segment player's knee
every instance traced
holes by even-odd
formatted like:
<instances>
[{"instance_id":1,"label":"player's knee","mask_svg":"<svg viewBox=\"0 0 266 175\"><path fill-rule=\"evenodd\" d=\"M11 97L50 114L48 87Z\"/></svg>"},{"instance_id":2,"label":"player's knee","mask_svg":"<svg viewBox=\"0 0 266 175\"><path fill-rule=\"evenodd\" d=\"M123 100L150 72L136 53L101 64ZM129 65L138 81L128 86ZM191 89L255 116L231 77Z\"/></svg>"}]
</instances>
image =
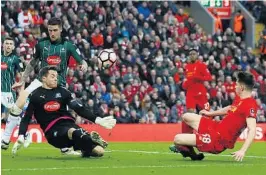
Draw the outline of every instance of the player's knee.
<instances>
[{"instance_id":1,"label":"player's knee","mask_svg":"<svg viewBox=\"0 0 266 175\"><path fill-rule=\"evenodd\" d=\"M102 157L104 154L104 148L101 147L101 146L97 146L91 151L99 157Z\"/></svg>"},{"instance_id":2,"label":"player's knee","mask_svg":"<svg viewBox=\"0 0 266 175\"><path fill-rule=\"evenodd\" d=\"M182 138L180 134L177 134L174 138L174 144L178 145L182 145L184 143L184 139Z\"/></svg>"},{"instance_id":3,"label":"player's knee","mask_svg":"<svg viewBox=\"0 0 266 175\"><path fill-rule=\"evenodd\" d=\"M184 114L181 116L181 117L183 121L187 123L192 122L196 120L196 117L197 119L199 115L194 113L190 113L188 112Z\"/></svg>"},{"instance_id":4,"label":"player's knee","mask_svg":"<svg viewBox=\"0 0 266 175\"><path fill-rule=\"evenodd\" d=\"M190 114L191 113L184 113L181 117L184 122L185 120L185 122L189 120Z\"/></svg>"},{"instance_id":5,"label":"player's knee","mask_svg":"<svg viewBox=\"0 0 266 175\"><path fill-rule=\"evenodd\" d=\"M68 131L68 137L71 141L73 139L73 135L72 137L74 131L77 129L73 128L70 128Z\"/></svg>"},{"instance_id":6,"label":"player's knee","mask_svg":"<svg viewBox=\"0 0 266 175\"><path fill-rule=\"evenodd\" d=\"M11 115L16 116L20 116L21 112L22 114L22 109L20 108L15 104L11 107L10 111Z\"/></svg>"}]
</instances>

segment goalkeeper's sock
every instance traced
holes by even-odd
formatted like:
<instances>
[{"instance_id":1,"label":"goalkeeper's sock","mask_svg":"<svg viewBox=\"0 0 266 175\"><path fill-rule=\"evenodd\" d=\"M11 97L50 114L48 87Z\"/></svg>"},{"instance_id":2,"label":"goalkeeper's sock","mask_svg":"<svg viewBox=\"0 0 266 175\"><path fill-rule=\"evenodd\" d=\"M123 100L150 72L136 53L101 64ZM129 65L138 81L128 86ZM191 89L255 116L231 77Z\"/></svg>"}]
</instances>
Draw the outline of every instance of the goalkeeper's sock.
<instances>
[{"instance_id":1,"label":"goalkeeper's sock","mask_svg":"<svg viewBox=\"0 0 266 175\"><path fill-rule=\"evenodd\" d=\"M7 120L5 129L3 134L2 139L5 143L9 143L10 141L11 136L14 128L18 125L20 121L20 117L16 116L14 116L10 114Z\"/></svg>"},{"instance_id":2,"label":"goalkeeper's sock","mask_svg":"<svg viewBox=\"0 0 266 175\"><path fill-rule=\"evenodd\" d=\"M183 121L182 124L182 128L181 129L182 133L193 133L193 128L192 128L187 124Z\"/></svg>"}]
</instances>

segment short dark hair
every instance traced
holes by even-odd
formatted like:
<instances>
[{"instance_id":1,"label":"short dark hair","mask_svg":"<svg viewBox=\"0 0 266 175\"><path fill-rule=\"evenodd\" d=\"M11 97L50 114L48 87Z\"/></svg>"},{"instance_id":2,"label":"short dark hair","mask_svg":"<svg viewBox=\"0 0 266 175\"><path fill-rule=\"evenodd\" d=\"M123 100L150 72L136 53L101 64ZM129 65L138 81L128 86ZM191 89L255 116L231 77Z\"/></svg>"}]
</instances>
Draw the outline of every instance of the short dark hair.
<instances>
[{"instance_id":1,"label":"short dark hair","mask_svg":"<svg viewBox=\"0 0 266 175\"><path fill-rule=\"evenodd\" d=\"M58 72L58 68L55 66L46 66L42 68L41 69L39 73L40 78L44 77L45 76L46 77L47 76L49 71L52 70Z\"/></svg>"},{"instance_id":2,"label":"short dark hair","mask_svg":"<svg viewBox=\"0 0 266 175\"><path fill-rule=\"evenodd\" d=\"M14 43L14 39L12 37L6 36L8 37L5 37L4 41L8 40L12 40Z\"/></svg>"},{"instance_id":3,"label":"short dark hair","mask_svg":"<svg viewBox=\"0 0 266 175\"><path fill-rule=\"evenodd\" d=\"M48 25L59 25L61 27L62 26L62 22L60 18L54 17L52 17L52 18L48 20Z\"/></svg>"},{"instance_id":4,"label":"short dark hair","mask_svg":"<svg viewBox=\"0 0 266 175\"><path fill-rule=\"evenodd\" d=\"M253 88L255 83L253 75L251 73L240 71L239 73L238 71L236 78L239 83L244 84L249 90L253 90L251 89Z\"/></svg>"}]
</instances>

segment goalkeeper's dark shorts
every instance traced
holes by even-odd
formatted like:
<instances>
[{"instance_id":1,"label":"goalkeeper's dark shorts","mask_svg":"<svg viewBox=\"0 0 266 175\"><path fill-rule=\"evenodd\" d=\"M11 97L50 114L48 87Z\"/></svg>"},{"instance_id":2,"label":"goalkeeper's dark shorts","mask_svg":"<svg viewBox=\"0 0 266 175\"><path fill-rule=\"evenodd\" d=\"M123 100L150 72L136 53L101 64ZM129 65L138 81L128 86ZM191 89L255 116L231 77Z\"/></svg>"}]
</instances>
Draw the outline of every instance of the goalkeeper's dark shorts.
<instances>
[{"instance_id":1,"label":"goalkeeper's dark shorts","mask_svg":"<svg viewBox=\"0 0 266 175\"><path fill-rule=\"evenodd\" d=\"M46 133L45 131L45 136L49 144L57 148L68 148L73 147L75 151L76 150L80 150L84 152L84 151L90 153L93 148L94 149L97 145L98 144L93 144L90 146L87 147L92 149L85 149L84 148L84 144L87 145L87 143L71 140L68 137L68 132L70 128L80 129L83 131L81 132L86 132L84 129L79 126L72 120L60 120L54 124ZM90 138L90 135L91 134L87 133L89 136Z\"/></svg>"},{"instance_id":2,"label":"goalkeeper's dark shorts","mask_svg":"<svg viewBox=\"0 0 266 175\"><path fill-rule=\"evenodd\" d=\"M54 124L45 134L46 140L47 138L48 143L57 148L68 148L74 146L74 142L68 138L68 131L71 127L72 128L78 129L82 127L80 127L72 120L60 120Z\"/></svg>"}]
</instances>

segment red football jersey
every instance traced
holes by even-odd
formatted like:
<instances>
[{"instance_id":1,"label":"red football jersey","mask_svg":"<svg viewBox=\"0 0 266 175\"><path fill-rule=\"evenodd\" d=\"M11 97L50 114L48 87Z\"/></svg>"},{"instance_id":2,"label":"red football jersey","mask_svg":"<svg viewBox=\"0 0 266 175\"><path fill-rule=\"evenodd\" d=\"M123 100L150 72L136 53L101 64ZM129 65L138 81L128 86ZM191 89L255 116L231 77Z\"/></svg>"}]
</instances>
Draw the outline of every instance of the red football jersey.
<instances>
[{"instance_id":1,"label":"red football jersey","mask_svg":"<svg viewBox=\"0 0 266 175\"><path fill-rule=\"evenodd\" d=\"M222 121L218 124L217 129L221 136L223 144L228 148L233 148L234 144L244 128L246 128L246 120L249 116L256 119L257 111L258 107L255 99L251 97L243 99L237 98L236 98L227 114Z\"/></svg>"},{"instance_id":2,"label":"red football jersey","mask_svg":"<svg viewBox=\"0 0 266 175\"><path fill-rule=\"evenodd\" d=\"M185 69L186 79L188 80L183 83L183 88L188 91L187 93L192 93L194 94L203 93L201 94L206 93L206 89L203 83L205 81L211 81L212 79L212 77L206 65L203 63L199 61L194 62L196 63L190 63L186 65ZM190 90L192 92L189 92Z\"/></svg>"}]
</instances>

